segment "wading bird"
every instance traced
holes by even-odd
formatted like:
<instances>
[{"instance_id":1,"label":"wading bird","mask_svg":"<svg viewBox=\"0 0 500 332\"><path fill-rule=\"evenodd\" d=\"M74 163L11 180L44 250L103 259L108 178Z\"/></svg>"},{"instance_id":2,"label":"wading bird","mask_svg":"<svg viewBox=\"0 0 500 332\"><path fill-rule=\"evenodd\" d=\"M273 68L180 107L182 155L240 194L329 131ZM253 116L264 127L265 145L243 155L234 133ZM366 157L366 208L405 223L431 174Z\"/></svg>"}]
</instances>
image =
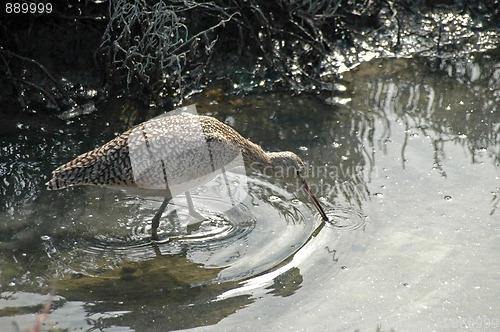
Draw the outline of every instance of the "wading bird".
<instances>
[{"instance_id":1,"label":"wading bird","mask_svg":"<svg viewBox=\"0 0 500 332\"><path fill-rule=\"evenodd\" d=\"M241 136L236 130L212 117L178 112L175 114L167 114L144 122L123 133L102 146L81 155L54 170L51 179L46 183L48 190L56 190L79 185L99 185L129 190L134 189L165 198L152 220L152 239L158 239L157 232L160 218L171 199L181 193L185 192L190 213L196 214L189 191L209 181L226 170L238 165L238 160L247 169L274 174L279 173L291 177L299 177L304 190L325 221L329 219L301 175L304 165L301 159L293 152L265 152L260 146Z\"/></svg>"}]
</instances>

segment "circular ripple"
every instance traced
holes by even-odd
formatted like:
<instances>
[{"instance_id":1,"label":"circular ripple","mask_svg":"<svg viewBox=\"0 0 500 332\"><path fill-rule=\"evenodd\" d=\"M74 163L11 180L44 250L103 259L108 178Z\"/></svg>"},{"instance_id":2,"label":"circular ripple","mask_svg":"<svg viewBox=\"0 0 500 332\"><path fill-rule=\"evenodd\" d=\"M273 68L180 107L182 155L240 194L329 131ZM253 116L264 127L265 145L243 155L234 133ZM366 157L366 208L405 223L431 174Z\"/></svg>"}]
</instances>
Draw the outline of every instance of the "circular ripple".
<instances>
[{"instance_id":1,"label":"circular ripple","mask_svg":"<svg viewBox=\"0 0 500 332\"><path fill-rule=\"evenodd\" d=\"M254 179L250 182L251 188L248 195L240 204L230 209L218 199L203 192L192 195L197 212L207 218L197 224L193 224L185 201L177 200L162 217L159 236L161 241L151 242L151 219L162 200L139 199L140 204L119 205L127 212L117 221L104 222L104 225L116 225L114 230L96 231L76 248L71 248L66 255L59 256L62 274L70 273L95 275L108 271L120 271L127 262L132 264L134 271L142 271L143 263L146 271L152 262L155 266L163 264L165 258L170 261L169 255L176 263L179 258L181 265L187 275L197 276L197 283L250 282L260 276L270 274L272 278L275 270L301 251L300 259L305 259L314 253L318 245L314 240L323 226L343 231L362 228L365 224L365 218L359 209L332 204L323 199L321 203L325 208L329 221L323 222L316 211L307 203L281 188L262 180ZM109 218L115 216L117 211L110 211ZM306 243L308 250L303 250ZM176 209L176 214L170 213ZM123 234L113 236L109 234Z\"/></svg>"},{"instance_id":2,"label":"circular ripple","mask_svg":"<svg viewBox=\"0 0 500 332\"><path fill-rule=\"evenodd\" d=\"M161 198L140 198L124 195L104 198L103 194L96 191L96 195L104 199L94 200L92 205L84 205L76 215L81 216L77 224L84 233L78 233L76 242L69 240L61 249L60 264L84 274L92 274L120 268L126 262L136 262L137 268L158 258L174 256L201 269L218 269L216 281L223 282L247 279L280 265L304 245L321 222L313 213L309 205L281 187L270 183L266 179L248 179L248 193L234 207L231 202L219 198L213 190L198 190L192 193L193 202L197 213L203 216L203 220L190 216L185 197L181 195L175 198L161 218L158 231L159 241L151 241L151 221L162 200Z\"/></svg>"},{"instance_id":3,"label":"circular ripple","mask_svg":"<svg viewBox=\"0 0 500 332\"><path fill-rule=\"evenodd\" d=\"M330 220L326 222L326 226L333 228L341 230L354 230L362 228L366 225L366 218L362 211L353 207L335 206L329 206L324 210Z\"/></svg>"},{"instance_id":4,"label":"circular ripple","mask_svg":"<svg viewBox=\"0 0 500 332\"><path fill-rule=\"evenodd\" d=\"M109 235L96 234L87 245L85 251L90 254L121 256L128 259L141 260L161 254L179 254L187 248L191 250L203 250L209 248L213 250L219 247L224 247L245 237L255 226L255 218L248 212L248 208L242 203L228 211L221 213L212 210L200 208L196 210L204 219L195 219L189 213L187 207L177 206L174 213L165 213L162 217L158 234L160 239L154 242L154 250L152 250L151 231L151 217L144 216L139 224L133 218L125 223L131 232L123 237ZM213 199L202 197L206 204ZM200 199L194 195L193 199ZM130 225L135 221L136 225Z\"/></svg>"}]
</instances>

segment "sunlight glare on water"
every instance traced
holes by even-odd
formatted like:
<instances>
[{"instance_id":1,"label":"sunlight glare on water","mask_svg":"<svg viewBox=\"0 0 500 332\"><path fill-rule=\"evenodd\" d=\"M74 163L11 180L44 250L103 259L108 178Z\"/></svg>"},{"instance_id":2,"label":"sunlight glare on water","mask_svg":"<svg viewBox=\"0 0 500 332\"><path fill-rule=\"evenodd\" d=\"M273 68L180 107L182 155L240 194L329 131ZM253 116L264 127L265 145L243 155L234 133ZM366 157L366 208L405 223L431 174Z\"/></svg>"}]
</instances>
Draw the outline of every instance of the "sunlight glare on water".
<instances>
[{"instance_id":1,"label":"sunlight glare on water","mask_svg":"<svg viewBox=\"0 0 500 332\"><path fill-rule=\"evenodd\" d=\"M15 163L0 163L0 171L7 176L1 191L7 196L0 214L0 278L1 282L0 325L10 327L15 320L22 329L30 327L51 290L57 294L46 324L60 329L145 330L236 330L244 322L252 322L252 329L333 330L444 330L460 326L481 330L480 323L500 321L497 311L500 249L499 215L500 189L499 84L498 65L494 57L484 53L462 60L391 59L371 61L344 73L341 98L350 102L330 104L322 101L333 96L310 97L280 93L244 97L235 111L228 100L211 106L203 97L195 101L200 112L208 112L221 119L229 116L236 129L269 151L295 151L307 165L306 181L325 209L330 221L323 222L300 189L298 181L252 176L248 182L248 195L233 208L217 199L217 187L200 188L192 192L198 212L208 218L197 223L190 217L182 194L162 216L158 243L150 242L150 222L162 198L137 197L103 188L76 188L50 193L43 190L43 178L50 170L74 156L81 138L56 134L51 145L34 137L23 158L11 156ZM39 146L64 146L63 156ZM36 164L32 174L23 165ZM11 151L20 150L13 141Z\"/></svg>"},{"instance_id":2,"label":"sunlight glare on water","mask_svg":"<svg viewBox=\"0 0 500 332\"><path fill-rule=\"evenodd\" d=\"M241 203L232 208L228 206L228 202L220 199L210 191L210 184L197 189L192 199L198 211L207 219L199 221L190 216L187 210L187 204L181 196L177 198L175 206L166 212L161 225L160 239L153 248L150 243L150 220L159 202L157 198L142 199L134 206L129 206L132 213L136 212L134 219L135 225L120 230L120 222L115 226L114 214L109 215L109 220L101 219L103 229L96 233L89 233L81 250L77 256L71 255L70 261L62 263L60 258L61 265L78 265L95 260L91 257L107 257L117 262L123 260L140 262L158 255L185 255L190 261L212 268L223 268L218 277L218 281L239 279L257 274L277 264L290 255L307 240L315 224L310 209L303 204L291 204L294 195L261 180L255 178L250 181L254 192L250 192L250 196ZM96 215L102 206L94 206L95 211L86 211L86 215ZM90 270L100 268L99 263ZM112 236L122 233L120 237ZM143 203L147 208L141 207ZM103 226L108 225L107 230Z\"/></svg>"}]
</instances>

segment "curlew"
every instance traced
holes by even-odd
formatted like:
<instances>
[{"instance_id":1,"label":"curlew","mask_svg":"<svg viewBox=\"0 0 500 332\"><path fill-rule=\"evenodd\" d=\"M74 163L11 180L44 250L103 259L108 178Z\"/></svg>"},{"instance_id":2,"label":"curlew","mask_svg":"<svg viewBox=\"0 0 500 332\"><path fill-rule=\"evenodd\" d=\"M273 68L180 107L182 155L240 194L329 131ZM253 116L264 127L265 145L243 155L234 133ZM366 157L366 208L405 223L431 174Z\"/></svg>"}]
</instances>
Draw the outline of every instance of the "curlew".
<instances>
[{"instance_id":1,"label":"curlew","mask_svg":"<svg viewBox=\"0 0 500 332\"><path fill-rule=\"evenodd\" d=\"M51 178L46 184L48 190L56 190L79 185L98 185L129 190L137 190L165 198L152 220L152 238L156 240L160 217L172 198L182 193L186 194L190 214L195 213L189 191L213 179L216 175L240 164L249 170L300 178L303 189L324 220L329 220L321 206L301 176L304 165L301 159L293 152L266 152L258 145L243 137L231 127L211 117L176 111L176 114L167 114L144 122L130 129L102 146L81 155L54 170Z\"/></svg>"}]
</instances>

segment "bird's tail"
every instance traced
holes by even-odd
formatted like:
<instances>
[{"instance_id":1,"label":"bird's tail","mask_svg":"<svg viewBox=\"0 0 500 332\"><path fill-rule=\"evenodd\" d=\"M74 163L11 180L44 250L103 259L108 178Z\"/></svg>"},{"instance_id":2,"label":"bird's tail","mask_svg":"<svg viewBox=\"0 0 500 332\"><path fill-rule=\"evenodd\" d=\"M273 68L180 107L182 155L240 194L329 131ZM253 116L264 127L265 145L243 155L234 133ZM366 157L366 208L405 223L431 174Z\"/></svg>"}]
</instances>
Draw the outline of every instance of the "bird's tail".
<instances>
[{"instance_id":1,"label":"bird's tail","mask_svg":"<svg viewBox=\"0 0 500 332\"><path fill-rule=\"evenodd\" d=\"M95 162L89 157L89 153L86 153L59 167L52 172L52 177L46 184L48 190L58 190L77 185L82 185L91 184L93 169L95 166Z\"/></svg>"},{"instance_id":2,"label":"bird's tail","mask_svg":"<svg viewBox=\"0 0 500 332\"><path fill-rule=\"evenodd\" d=\"M53 177L47 182L44 184L46 185L48 190L57 190L66 188L71 185L70 184L53 174Z\"/></svg>"},{"instance_id":3,"label":"bird's tail","mask_svg":"<svg viewBox=\"0 0 500 332\"><path fill-rule=\"evenodd\" d=\"M79 185L97 185L112 186L129 185L133 184L133 178L132 171L127 144L127 137L125 133L104 145L77 157L73 160L59 167L52 172L52 177L46 184L48 190L57 190Z\"/></svg>"}]
</instances>

